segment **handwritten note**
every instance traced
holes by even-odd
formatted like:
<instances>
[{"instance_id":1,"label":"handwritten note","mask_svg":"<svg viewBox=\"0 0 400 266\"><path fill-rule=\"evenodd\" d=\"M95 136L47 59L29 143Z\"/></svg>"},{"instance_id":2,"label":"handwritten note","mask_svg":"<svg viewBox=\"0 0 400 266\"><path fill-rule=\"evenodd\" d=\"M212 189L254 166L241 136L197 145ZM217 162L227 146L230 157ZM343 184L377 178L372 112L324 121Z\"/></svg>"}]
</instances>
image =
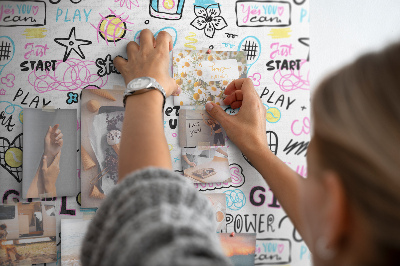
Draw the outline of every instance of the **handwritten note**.
<instances>
[{"instance_id":1,"label":"handwritten note","mask_svg":"<svg viewBox=\"0 0 400 266\"><path fill-rule=\"evenodd\" d=\"M275 1L237 1L236 6L237 26L242 27L285 27L291 25L291 5L289 2Z\"/></svg>"},{"instance_id":2,"label":"handwritten note","mask_svg":"<svg viewBox=\"0 0 400 266\"><path fill-rule=\"evenodd\" d=\"M226 60L204 61L200 63L201 70L203 71L203 80L205 81L224 80L235 79L239 77L238 64L237 60L233 59L226 59Z\"/></svg>"},{"instance_id":3,"label":"handwritten note","mask_svg":"<svg viewBox=\"0 0 400 266\"><path fill-rule=\"evenodd\" d=\"M25 26L42 26L46 25L46 3L41 1L0 1L0 26L6 27Z\"/></svg>"}]
</instances>

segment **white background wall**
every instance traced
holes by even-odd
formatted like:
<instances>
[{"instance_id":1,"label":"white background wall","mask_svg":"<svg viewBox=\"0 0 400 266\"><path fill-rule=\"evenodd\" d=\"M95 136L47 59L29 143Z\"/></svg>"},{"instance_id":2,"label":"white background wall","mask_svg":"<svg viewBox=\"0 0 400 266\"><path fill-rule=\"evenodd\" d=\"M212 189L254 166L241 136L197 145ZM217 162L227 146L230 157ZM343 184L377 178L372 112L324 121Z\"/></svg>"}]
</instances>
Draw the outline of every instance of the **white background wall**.
<instances>
[{"instance_id":1,"label":"white background wall","mask_svg":"<svg viewBox=\"0 0 400 266\"><path fill-rule=\"evenodd\" d=\"M310 0L310 59L311 67L310 76L311 88L315 88L325 75L335 69L353 60L361 54L373 50L379 50L387 44L396 41L400 41L400 0L337 0L333 1L321 0Z\"/></svg>"}]
</instances>

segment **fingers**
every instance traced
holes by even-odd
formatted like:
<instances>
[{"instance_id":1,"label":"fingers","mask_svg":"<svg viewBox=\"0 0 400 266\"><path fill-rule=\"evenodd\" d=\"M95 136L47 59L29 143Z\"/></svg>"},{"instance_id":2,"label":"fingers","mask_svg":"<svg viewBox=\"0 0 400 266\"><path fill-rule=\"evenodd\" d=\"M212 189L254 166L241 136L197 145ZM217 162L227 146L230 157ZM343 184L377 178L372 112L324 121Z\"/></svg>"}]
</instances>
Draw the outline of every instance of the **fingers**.
<instances>
[{"instance_id":1,"label":"fingers","mask_svg":"<svg viewBox=\"0 0 400 266\"><path fill-rule=\"evenodd\" d=\"M115 66L120 73L123 73L123 69L128 63L128 61L127 60L120 56L116 56L113 61L114 66ZM129 44L128 42L127 48L128 58L130 53L129 51L128 53L128 48ZM133 43L135 43L134 41Z\"/></svg>"},{"instance_id":2,"label":"fingers","mask_svg":"<svg viewBox=\"0 0 400 266\"><path fill-rule=\"evenodd\" d=\"M63 139L59 139L61 140L56 141L56 144L58 144L58 146L62 147L63 143Z\"/></svg>"},{"instance_id":3,"label":"fingers","mask_svg":"<svg viewBox=\"0 0 400 266\"><path fill-rule=\"evenodd\" d=\"M42 171L46 171L47 169L47 156L44 155L42 161Z\"/></svg>"},{"instance_id":4,"label":"fingers","mask_svg":"<svg viewBox=\"0 0 400 266\"><path fill-rule=\"evenodd\" d=\"M181 86L178 85L177 88L178 89L174 91L171 95L174 96L178 96L182 91Z\"/></svg>"},{"instance_id":5,"label":"fingers","mask_svg":"<svg viewBox=\"0 0 400 266\"><path fill-rule=\"evenodd\" d=\"M63 136L63 134L61 133L57 135L55 139L56 144L58 140L59 141Z\"/></svg>"},{"instance_id":6,"label":"fingers","mask_svg":"<svg viewBox=\"0 0 400 266\"><path fill-rule=\"evenodd\" d=\"M155 46L155 39L153 34L149 29L145 29L141 31L140 36L140 45L139 49L144 52L145 51L151 51Z\"/></svg>"},{"instance_id":7,"label":"fingers","mask_svg":"<svg viewBox=\"0 0 400 266\"><path fill-rule=\"evenodd\" d=\"M242 79L237 79L233 81L226 87L225 92L224 90L225 95L229 95L233 93L234 91L238 90L242 90L244 95L258 96L256 91L255 91L253 83L251 79L249 78L244 78Z\"/></svg>"},{"instance_id":8,"label":"fingers","mask_svg":"<svg viewBox=\"0 0 400 266\"><path fill-rule=\"evenodd\" d=\"M173 46L172 37L169 33L165 31L162 31L158 33L156 41L156 49L163 51L164 51L167 53L172 49L169 49Z\"/></svg>"},{"instance_id":9,"label":"fingers","mask_svg":"<svg viewBox=\"0 0 400 266\"><path fill-rule=\"evenodd\" d=\"M59 124L56 124L52 129L53 134L55 132L56 132L59 127Z\"/></svg>"},{"instance_id":10,"label":"fingers","mask_svg":"<svg viewBox=\"0 0 400 266\"><path fill-rule=\"evenodd\" d=\"M243 92L240 90L236 90L231 94L226 97L223 101L225 105L230 105L232 109L235 109L239 107L234 108L233 106L237 106L240 105L241 107L241 103L243 100Z\"/></svg>"}]
</instances>

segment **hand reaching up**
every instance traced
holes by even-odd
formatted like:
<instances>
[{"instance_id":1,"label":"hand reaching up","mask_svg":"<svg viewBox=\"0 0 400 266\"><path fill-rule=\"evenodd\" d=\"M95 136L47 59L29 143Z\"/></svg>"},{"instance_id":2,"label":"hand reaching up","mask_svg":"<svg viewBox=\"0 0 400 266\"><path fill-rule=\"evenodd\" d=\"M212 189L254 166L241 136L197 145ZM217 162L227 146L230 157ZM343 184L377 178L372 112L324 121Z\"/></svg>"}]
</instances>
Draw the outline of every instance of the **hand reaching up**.
<instances>
[{"instance_id":1,"label":"hand reaching up","mask_svg":"<svg viewBox=\"0 0 400 266\"><path fill-rule=\"evenodd\" d=\"M63 143L63 138L62 140L63 135L60 129L59 128L59 124L57 124L53 127L49 126L49 127L44 140L44 155L48 157L47 162L48 166L51 164L55 157L61 150Z\"/></svg>"},{"instance_id":2,"label":"hand reaching up","mask_svg":"<svg viewBox=\"0 0 400 266\"><path fill-rule=\"evenodd\" d=\"M206 111L215 119L216 119L225 130L230 140L234 142L237 146L246 156L262 148L268 147L266 132L266 109L256 91L250 78L244 78L235 80L229 84L225 90L226 97L224 103L233 109L240 108L239 112L234 115L229 115L217 104L210 102L206 104Z\"/></svg>"}]
</instances>

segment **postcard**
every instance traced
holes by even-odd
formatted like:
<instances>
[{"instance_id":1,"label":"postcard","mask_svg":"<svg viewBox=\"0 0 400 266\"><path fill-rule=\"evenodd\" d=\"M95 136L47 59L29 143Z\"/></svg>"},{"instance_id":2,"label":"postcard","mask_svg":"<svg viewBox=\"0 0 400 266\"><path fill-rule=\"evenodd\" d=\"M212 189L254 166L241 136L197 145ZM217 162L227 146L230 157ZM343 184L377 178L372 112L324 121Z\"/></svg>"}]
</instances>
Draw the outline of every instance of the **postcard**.
<instances>
[{"instance_id":1,"label":"postcard","mask_svg":"<svg viewBox=\"0 0 400 266\"><path fill-rule=\"evenodd\" d=\"M226 232L226 198L225 193L206 193L205 195L211 203L213 208L215 212L215 216L217 224L217 228L216 232L218 233L222 233Z\"/></svg>"},{"instance_id":2,"label":"postcard","mask_svg":"<svg viewBox=\"0 0 400 266\"><path fill-rule=\"evenodd\" d=\"M78 192L77 177L77 162L76 158L77 154L77 109L63 109L45 110L30 108L24 108L23 139L23 179L22 184L23 198L43 198L67 196L76 196Z\"/></svg>"},{"instance_id":3,"label":"postcard","mask_svg":"<svg viewBox=\"0 0 400 266\"><path fill-rule=\"evenodd\" d=\"M228 158L227 147L196 147L194 148L182 148L182 164L184 177L185 176L189 178L195 183L206 183L229 182L231 181L231 177Z\"/></svg>"},{"instance_id":4,"label":"postcard","mask_svg":"<svg viewBox=\"0 0 400 266\"><path fill-rule=\"evenodd\" d=\"M0 244L4 252L0 252L0 265L6 264L15 265L23 265L47 263L56 262L57 258L55 205L50 202L32 202L30 203L20 203L13 205L3 205L0 209Z\"/></svg>"},{"instance_id":5,"label":"postcard","mask_svg":"<svg viewBox=\"0 0 400 266\"><path fill-rule=\"evenodd\" d=\"M218 234L223 250L225 254L231 261L235 266L254 265L256 244L256 233L240 233L232 234L224 233L222 234Z\"/></svg>"},{"instance_id":6,"label":"postcard","mask_svg":"<svg viewBox=\"0 0 400 266\"><path fill-rule=\"evenodd\" d=\"M215 146L226 146L226 134L220 123L213 118L204 110L195 110L181 109L179 112L179 117L178 124L179 146L184 147L191 147L202 146L206 147Z\"/></svg>"},{"instance_id":7,"label":"postcard","mask_svg":"<svg viewBox=\"0 0 400 266\"><path fill-rule=\"evenodd\" d=\"M101 202L117 183L118 179L118 160L120 143L122 126L125 108L124 110L122 99L124 91L115 89L82 89L81 110L81 191L82 207L87 208L95 208L100 206Z\"/></svg>"},{"instance_id":8,"label":"postcard","mask_svg":"<svg viewBox=\"0 0 400 266\"><path fill-rule=\"evenodd\" d=\"M211 51L207 54L207 50L183 50L175 49L173 52L173 74L177 84L181 86L182 92L178 96L174 96L174 105L192 106L197 105L204 105L208 101L212 101L220 105L224 105L223 101L225 97L224 90L229 83L236 79L247 77L247 65L246 52L242 51Z\"/></svg>"},{"instance_id":9,"label":"postcard","mask_svg":"<svg viewBox=\"0 0 400 266\"><path fill-rule=\"evenodd\" d=\"M61 264L64 266L77 266L82 265L80 259L80 251L82 244L84 238L88 228L91 220L87 219L61 219L61 230L62 234L61 249Z\"/></svg>"}]
</instances>

